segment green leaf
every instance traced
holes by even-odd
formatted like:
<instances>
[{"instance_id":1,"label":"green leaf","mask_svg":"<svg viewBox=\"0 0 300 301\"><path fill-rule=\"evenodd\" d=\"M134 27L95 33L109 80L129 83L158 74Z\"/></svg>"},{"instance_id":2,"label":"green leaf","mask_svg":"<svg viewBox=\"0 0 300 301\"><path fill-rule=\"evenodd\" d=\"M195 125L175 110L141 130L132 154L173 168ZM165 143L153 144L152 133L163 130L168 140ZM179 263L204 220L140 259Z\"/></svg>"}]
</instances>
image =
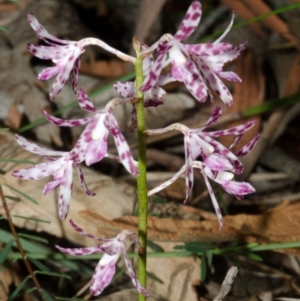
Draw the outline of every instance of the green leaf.
<instances>
[{"instance_id":1,"label":"green leaf","mask_svg":"<svg viewBox=\"0 0 300 301\"><path fill-rule=\"evenodd\" d=\"M37 288L35 287L33 287L29 289L24 292L24 294L30 294L32 292L37 290Z\"/></svg>"},{"instance_id":2,"label":"green leaf","mask_svg":"<svg viewBox=\"0 0 300 301\"><path fill-rule=\"evenodd\" d=\"M190 252L198 254L201 253L205 253L211 249L215 248L212 244L208 243L188 243L186 244L185 245L185 249Z\"/></svg>"},{"instance_id":3,"label":"green leaf","mask_svg":"<svg viewBox=\"0 0 300 301\"><path fill-rule=\"evenodd\" d=\"M42 271L46 272L50 272L51 273L50 269L42 263L39 261L27 255L27 257L36 267Z\"/></svg>"},{"instance_id":4,"label":"green leaf","mask_svg":"<svg viewBox=\"0 0 300 301\"><path fill-rule=\"evenodd\" d=\"M21 202L21 199L17 197L9 196L5 195L5 198L16 202Z\"/></svg>"},{"instance_id":5,"label":"green leaf","mask_svg":"<svg viewBox=\"0 0 300 301\"><path fill-rule=\"evenodd\" d=\"M41 292L46 301L54 301L54 299L43 289L42 288Z\"/></svg>"},{"instance_id":6,"label":"green leaf","mask_svg":"<svg viewBox=\"0 0 300 301\"><path fill-rule=\"evenodd\" d=\"M37 271L33 272L36 274L40 274L49 276L54 277L65 278L70 280L73 279L69 276L68 275L54 272L42 271Z\"/></svg>"},{"instance_id":7,"label":"green leaf","mask_svg":"<svg viewBox=\"0 0 300 301\"><path fill-rule=\"evenodd\" d=\"M214 254L212 253L208 253L207 256L208 265L211 266L212 264Z\"/></svg>"},{"instance_id":8,"label":"green leaf","mask_svg":"<svg viewBox=\"0 0 300 301\"><path fill-rule=\"evenodd\" d=\"M77 263L76 262L65 259L66 260L58 260L61 265L75 271L81 271L82 273L82 266Z\"/></svg>"},{"instance_id":9,"label":"green leaf","mask_svg":"<svg viewBox=\"0 0 300 301\"><path fill-rule=\"evenodd\" d=\"M38 222L51 224L51 222L46 220L43 220L35 218L31 218L17 215L11 215L12 217L24 219Z\"/></svg>"},{"instance_id":10,"label":"green leaf","mask_svg":"<svg viewBox=\"0 0 300 301\"><path fill-rule=\"evenodd\" d=\"M207 254L203 253L201 255L201 274L200 276L202 277L200 277L202 284L205 280L207 275L207 262L206 255Z\"/></svg>"},{"instance_id":11,"label":"green leaf","mask_svg":"<svg viewBox=\"0 0 300 301\"><path fill-rule=\"evenodd\" d=\"M2 184L5 186L9 188L10 190L15 192L21 195L22 196L35 204L39 205L38 202L26 194L11 186L7 184Z\"/></svg>"},{"instance_id":12,"label":"green leaf","mask_svg":"<svg viewBox=\"0 0 300 301\"><path fill-rule=\"evenodd\" d=\"M177 245L173 247L173 249L178 250L185 250L185 245Z\"/></svg>"},{"instance_id":13,"label":"green leaf","mask_svg":"<svg viewBox=\"0 0 300 301\"><path fill-rule=\"evenodd\" d=\"M18 286L14 292L12 293L8 299L8 301L10 301L14 299L23 288L29 278L31 278L31 277L29 274L27 277L23 279L23 280Z\"/></svg>"},{"instance_id":14,"label":"green leaf","mask_svg":"<svg viewBox=\"0 0 300 301\"><path fill-rule=\"evenodd\" d=\"M300 101L300 93L296 93L296 94L286 97L278 99L272 100L270 100L256 106L253 106L244 110L242 113L243 116L248 117L261 114L275 109L281 107L290 105Z\"/></svg>"},{"instance_id":15,"label":"green leaf","mask_svg":"<svg viewBox=\"0 0 300 301\"><path fill-rule=\"evenodd\" d=\"M161 284L164 284L163 280L162 280L154 274L150 272L146 272L148 278L149 276L150 279L154 279L152 280L156 281Z\"/></svg>"},{"instance_id":16,"label":"green leaf","mask_svg":"<svg viewBox=\"0 0 300 301\"><path fill-rule=\"evenodd\" d=\"M35 254L39 254L40 256L44 256L49 253L49 250L45 247L38 245L22 238L20 238L20 241L23 248L26 252L30 252ZM2 229L0 229L0 241L7 243L12 239L14 239L12 234L9 232ZM15 241L13 245L16 246Z\"/></svg>"},{"instance_id":17,"label":"green leaf","mask_svg":"<svg viewBox=\"0 0 300 301\"><path fill-rule=\"evenodd\" d=\"M295 248L299 248L300 246L300 241L296 241L298 242L294 242L276 243L272 244L260 245L257 246L252 248L251 251L261 251L274 250L278 249Z\"/></svg>"},{"instance_id":18,"label":"green leaf","mask_svg":"<svg viewBox=\"0 0 300 301\"><path fill-rule=\"evenodd\" d=\"M153 250L155 252L164 252L163 248L159 246L159 245L151 241L147 241L147 246Z\"/></svg>"},{"instance_id":19,"label":"green leaf","mask_svg":"<svg viewBox=\"0 0 300 301\"><path fill-rule=\"evenodd\" d=\"M245 248L250 249L252 249L260 245L257 243L248 243L250 244L246 244L245 247Z\"/></svg>"},{"instance_id":20,"label":"green leaf","mask_svg":"<svg viewBox=\"0 0 300 301\"><path fill-rule=\"evenodd\" d=\"M23 237L38 241L46 244L50 243L48 241L48 240L39 236L28 234L27 233L23 233L19 232L18 235L19 237Z\"/></svg>"},{"instance_id":21,"label":"green leaf","mask_svg":"<svg viewBox=\"0 0 300 301\"><path fill-rule=\"evenodd\" d=\"M5 175L7 172L1 169L0 170L0 174Z\"/></svg>"},{"instance_id":22,"label":"green leaf","mask_svg":"<svg viewBox=\"0 0 300 301\"><path fill-rule=\"evenodd\" d=\"M262 262L263 260L263 258L253 253L247 253L245 256L250 259L251 259L255 261Z\"/></svg>"},{"instance_id":23,"label":"green leaf","mask_svg":"<svg viewBox=\"0 0 300 301\"><path fill-rule=\"evenodd\" d=\"M8 32L8 31L5 27L1 26L0 27L0 31Z\"/></svg>"},{"instance_id":24,"label":"green leaf","mask_svg":"<svg viewBox=\"0 0 300 301\"><path fill-rule=\"evenodd\" d=\"M0 132L4 132L9 131L9 128L0 128ZM2 27L3 28L1 25L0 27L0 31L2 29L3 31ZM6 32L8 31L4 28L4 32L5 30Z\"/></svg>"},{"instance_id":25,"label":"green leaf","mask_svg":"<svg viewBox=\"0 0 300 301\"><path fill-rule=\"evenodd\" d=\"M29 164L33 165L37 163L32 161L26 160L20 160L5 158L0 158L0 162L14 163L25 164Z\"/></svg>"},{"instance_id":26,"label":"green leaf","mask_svg":"<svg viewBox=\"0 0 300 301\"><path fill-rule=\"evenodd\" d=\"M0 253L0 264L2 264L6 259L13 245L14 241L14 239L10 239L8 243L7 242L5 246Z\"/></svg>"},{"instance_id":27,"label":"green leaf","mask_svg":"<svg viewBox=\"0 0 300 301\"><path fill-rule=\"evenodd\" d=\"M151 197L151 202L153 203L162 204L166 203L165 199L159 196L155 196Z\"/></svg>"}]
</instances>

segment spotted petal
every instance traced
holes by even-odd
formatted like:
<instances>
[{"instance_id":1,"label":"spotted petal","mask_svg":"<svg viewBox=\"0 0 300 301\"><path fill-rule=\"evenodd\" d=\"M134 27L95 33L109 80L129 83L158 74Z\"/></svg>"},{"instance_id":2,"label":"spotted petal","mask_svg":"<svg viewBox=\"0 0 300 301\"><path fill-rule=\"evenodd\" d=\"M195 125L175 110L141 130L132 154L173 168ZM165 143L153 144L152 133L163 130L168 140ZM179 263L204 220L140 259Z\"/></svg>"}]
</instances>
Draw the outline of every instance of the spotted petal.
<instances>
[{"instance_id":1,"label":"spotted petal","mask_svg":"<svg viewBox=\"0 0 300 301\"><path fill-rule=\"evenodd\" d=\"M218 137L231 135L235 135L238 136L243 134L255 125L255 121L249 121L244 124L234 127L229 129L216 131L207 133L209 136Z\"/></svg>"},{"instance_id":2,"label":"spotted petal","mask_svg":"<svg viewBox=\"0 0 300 301\"><path fill-rule=\"evenodd\" d=\"M117 91L123 98L127 98L134 97L135 95L135 86L133 82L115 82L113 86Z\"/></svg>"},{"instance_id":3,"label":"spotted petal","mask_svg":"<svg viewBox=\"0 0 300 301\"><path fill-rule=\"evenodd\" d=\"M73 168L73 163L74 162L70 161L65 163L63 176L61 180L59 197L58 206L58 210L60 218L63 220L66 218L68 213L70 201L72 193L73 184L72 181L73 175L73 171L72 166Z\"/></svg>"},{"instance_id":4,"label":"spotted petal","mask_svg":"<svg viewBox=\"0 0 300 301\"><path fill-rule=\"evenodd\" d=\"M216 153L212 153L212 154L208 156L204 159L204 162L211 170L215 171L228 170L232 170L233 168L233 166L227 158L222 156L221 155Z\"/></svg>"},{"instance_id":5,"label":"spotted petal","mask_svg":"<svg viewBox=\"0 0 300 301\"><path fill-rule=\"evenodd\" d=\"M185 157L186 171L185 169L186 177L185 179L186 183L186 196L184 202L185 203L186 203L191 193L193 186L194 181L192 163L192 156L191 147L192 149L191 142L191 136L190 138L187 134L184 139L185 153Z\"/></svg>"},{"instance_id":6,"label":"spotted petal","mask_svg":"<svg viewBox=\"0 0 300 301\"><path fill-rule=\"evenodd\" d=\"M59 60L63 59L66 55L69 55L69 51L70 51L69 47L65 46L56 45L54 46L47 46L41 45L27 44L27 49L35 56L41 59L46 60Z\"/></svg>"},{"instance_id":7,"label":"spotted petal","mask_svg":"<svg viewBox=\"0 0 300 301\"><path fill-rule=\"evenodd\" d=\"M177 172L168 180L162 183L156 187L149 191L148 192L148 196L150 196L155 194L167 187L173 183L184 173L186 169L186 165L185 165Z\"/></svg>"},{"instance_id":8,"label":"spotted petal","mask_svg":"<svg viewBox=\"0 0 300 301\"><path fill-rule=\"evenodd\" d=\"M41 156L61 156L66 154L66 152L49 150L45 148L39 146L33 143L28 141L24 138L23 137L16 134L15 135L15 139L18 144L26 150L33 153L37 154Z\"/></svg>"},{"instance_id":9,"label":"spotted petal","mask_svg":"<svg viewBox=\"0 0 300 301\"><path fill-rule=\"evenodd\" d=\"M94 196L97 194L94 192L89 190L87 186L81 169L79 165L80 164L76 164L77 171L79 180L83 191L88 195L90 196Z\"/></svg>"},{"instance_id":10,"label":"spotted petal","mask_svg":"<svg viewBox=\"0 0 300 301\"><path fill-rule=\"evenodd\" d=\"M215 44L210 43L206 44L190 44L184 45L184 47L188 53L200 56L204 56L205 57L219 55L227 52L233 49L234 47L232 44L228 43L223 43Z\"/></svg>"},{"instance_id":11,"label":"spotted petal","mask_svg":"<svg viewBox=\"0 0 300 301\"><path fill-rule=\"evenodd\" d=\"M121 132L116 120L112 114L107 114L104 120L104 123L106 127L114 138L117 148L120 159L127 170L129 172L134 175L138 175L138 171L136 162L133 158L131 154L130 149L122 133Z\"/></svg>"},{"instance_id":12,"label":"spotted petal","mask_svg":"<svg viewBox=\"0 0 300 301\"><path fill-rule=\"evenodd\" d=\"M127 254L124 244L122 244L121 247L121 252L123 253L123 257L130 277L134 286L141 294L145 296L149 296L148 292L144 289L138 280L135 274L130 260Z\"/></svg>"},{"instance_id":13,"label":"spotted petal","mask_svg":"<svg viewBox=\"0 0 300 301\"><path fill-rule=\"evenodd\" d=\"M70 55L70 56L65 59L64 62L63 66L59 72L51 88L50 93L50 99L53 100L59 93L60 92L67 81L70 74L74 66L75 62L79 57L81 55L82 51L79 47L74 46L73 50Z\"/></svg>"},{"instance_id":14,"label":"spotted petal","mask_svg":"<svg viewBox=\"0 0 300 301\"><path fill-rule=\"evenodd\" d=\"M70 222L69 220L71 226L79 233L84 236L92 239L100 241L105 242L111 241L111 239L106 239L97 237L88 233L85 231L80 227L71 219L70 218Z\"/></svg>"},{"instance_id":15,"label":"spotted petal","mask_svg":"<svg viewBox=\"0 0 300 301\"><path fill-rule=\"evenodd\" d=\"M47 32L47 30L41 25L33 14L34 13L29 13L27 17L28 21L30 25L37 34L37 36L41 39L47 39L54 42L61 44L66 44L69 42L59 39Z\"/></svg>"},{"instance_id":16,"label":"spotted petal","mask_svg":"<svg viewBox=\"0 0 300 301\"><path fill-rule=\"evenodd\" d=\"M74 248L63 248L57 245L54 246L60 251L65 254L76 256L88 255L95 254L101 252L102 252L102 250L101 246L90 247Z\"/></svg>"},{"instance_id":17,"label":"spotted petal","mask_svg":"<svg viewBox=\"0 0 300 301\"><path fill-rule=\"evenodd\" d=\"M187 38L195 29L198 25L200 21L202 13L202 10L201 5L199 1L193 1L189 7L187 12L179 28L174 37L176 40L181 41Z\"/></svg>"},{"instance_id":18,"label":"spotted petal","mask_svg":"<svg viewBox=\"0 0 300 301\"><path fill-rule=\"evenodd\" d=\"M95 296L99 295L104 289L104 288L108 286L112 279L115 273L115 265L117 260L119 256L118 254L116 255L111 256L107 254L104 254L103 256L96 267L95 271L92 278L90 289L91 294Z\"/></svg>"},{"instance_id":19,"label":"spotted petal","mask_svg":"<svg viewBox=\"0 0 300 301\"><path fill-rule=\"evenodd\" d=\"M165 60L166 62L167 54L165 53L161 53L163 54L159 54L151 70L146 76L144 80L143 84L140 89L143 93L144 92L152 88L156 85L158 80L159 80L159 76L163 67Z\"/></svg>"},{"instance_id":20,"label":"spotted petal","mask_svg":"<svg viewBox=\"0 0 300 301\"><path fill-rule=\"evenodd\" d=\"M209 181L204 171L202 169L202 174L204 178L206 185L212 201L213 205L214 206L217 217L219 223L220 231L223 227L223 220L221 211L217 201L214 193L211 186Z\"/></svg>"},{"instance_id":21,"label":"spotted petal","mask_svg":"<svg viewBox=\"0 0 300 301\"><path fill-rule=\"evenodd\" d=\"M229 181L221 180L217 182L222 185L223 189L229 193L229 194L236 195L246 195L255 192L255 188L250 184L246 182Z\"/></svg>"},{"instance_id":22,"label":"spotted petal","mask_svg":"<svg viewBox=\"0 0 300 301\"><path fill-rule=\"evenodd\" d=\"M90 100L85 90L86 89L80 88L77 92L78 104L79 102L80 107L84 110L90 112L96 112L97 110L97 109Z\"/></svg>"},{"instance_id":23,"label":"spotted petal","mask_svg":"<svg viewBox=\"0 0 300 301\"><path fill-rule=\"evenodd\" d=\"M242 148L236 153L236 156L239 157L245 156L246 154L252 150L252 149L256 144L257 143L260 136L260 134L257 134L253 139Z\"/></svg>"},{"instance_id":24,"label":"spotted petal","mask_svg":"<svg viewBox=\"0 0 300 301\"><path fill-rule=\"evenodd\" d=\"M43 113L47 120L54 124L58 126L65 127L71 127L80 126L92 121L93 120L95 119L95 116L84 118L82 119L66 120L55 117L51 115L45 110L44 109Z\"/></svg>"},{"instance_id":25,"label":"spotted petal","mask_svg":"<svg viewBox=\"0 0 300 301\"><path fill-rule=\"evenodd\" d=\"M77 59L76 57L75 63L74 61L73 72L72 87L74 92L76 92L77 88L78 81L79 77L79 71L81 63L81 57L80 55Z\"/></svg>"},{"instance_id":26,"label":"spotted petal","mask_svg":"<svg viewBox=\"0 0 300 301\"><path fill-rule=\"evenodd\" d=\"M32 166L22 169L16 170L12 172L12 176L22 179L27 180L38 180L53 174L60 168L63 163L63 158L60 158L60 159L53 161L40 164Z\"/></svg>"}]
</instances>

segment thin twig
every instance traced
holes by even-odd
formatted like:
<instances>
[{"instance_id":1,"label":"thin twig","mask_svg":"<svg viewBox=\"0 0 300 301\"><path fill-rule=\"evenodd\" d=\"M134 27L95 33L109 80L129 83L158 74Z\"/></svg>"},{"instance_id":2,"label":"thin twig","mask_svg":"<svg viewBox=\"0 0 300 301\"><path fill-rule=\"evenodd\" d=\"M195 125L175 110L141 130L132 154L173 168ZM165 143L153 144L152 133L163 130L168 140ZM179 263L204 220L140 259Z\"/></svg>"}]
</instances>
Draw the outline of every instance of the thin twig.
<instances>
[{"instance_id":1,"label":"thin twig","mask_svg":"<svg viewBox=\"0 0 300 301\"><path fill-rule=\"evenodd\" d=\"M27 258L20 241L12 220L9 209L7 205L5 197L2 189L2 185L0 185L0 195L7 219L12 234L15 240L17 247L26 267L28 272L30 275L43 301L44 297L42 293L42 289L37 279Z\"/></svg>"}]
</instances>

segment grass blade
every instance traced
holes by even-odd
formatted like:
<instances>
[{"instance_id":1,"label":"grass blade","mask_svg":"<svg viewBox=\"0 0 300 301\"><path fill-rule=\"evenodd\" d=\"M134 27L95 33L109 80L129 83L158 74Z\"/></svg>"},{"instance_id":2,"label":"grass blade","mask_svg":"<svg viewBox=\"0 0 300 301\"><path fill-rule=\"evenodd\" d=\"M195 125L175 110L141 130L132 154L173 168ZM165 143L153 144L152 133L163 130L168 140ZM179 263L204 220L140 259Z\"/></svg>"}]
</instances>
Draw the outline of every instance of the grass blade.
<instances>
[{"instance_id":1,"label":"grass blade","mask_svg":"<svg viewBox=\"0 0 300 301\"><path fill-rule=\"evenodd\" d=\"M30 218L22 216L16 215L10 215L13 217L24 219L38 222L51 224L51 222L46 220L43 220L35 218Z\"/></svg>"},{"instance_id":2,"label":"grass blade","mask_svg":"<svg viewBox=\"0 0 300 301\"><path fill-rule=\"evenodd\" d=\"M49 243L47 239L34 235L29 234L25 233L20 233L22 232L18 233L18 236L21 237L27 238L41 242L47 244Z\"/></svg>"},{"instance_id":3,"label":"grass blade","mask_svg":"<svg viewBox=\"0 0 300 301\"><path fill-rule=\"evenodd\" d=\"M9 188L10 190L19 194L28 200L32 202L37 205L39 205L39 203L31 197L15 188L7 184L2 184L5 186Z\"/></svg>"},{"instance_id":4,"label":"grass blade","mask_svg":"<svg viewBox=\"0 0 300 301\"><path fill-rule=\"evenodd\" d=\"M14 239L11 239L5 246L0 253L0 264L1 264L5 261L8 256L9 252L11 249L13 245L14 241Z\"/></svg>"},{"instance_id":5,"label":"grass blade","mask_svg":"<svg viewBox=\"0 0 300 301\"><path fill-rule=\"evenodd\" d=\"M31 276L29 274L27 277L23 279L23 280L16 289L10 296L8 299L8 301L10 301L16 298L19 293L23 288L27 281Z\"/></svg>"}]
</instances>

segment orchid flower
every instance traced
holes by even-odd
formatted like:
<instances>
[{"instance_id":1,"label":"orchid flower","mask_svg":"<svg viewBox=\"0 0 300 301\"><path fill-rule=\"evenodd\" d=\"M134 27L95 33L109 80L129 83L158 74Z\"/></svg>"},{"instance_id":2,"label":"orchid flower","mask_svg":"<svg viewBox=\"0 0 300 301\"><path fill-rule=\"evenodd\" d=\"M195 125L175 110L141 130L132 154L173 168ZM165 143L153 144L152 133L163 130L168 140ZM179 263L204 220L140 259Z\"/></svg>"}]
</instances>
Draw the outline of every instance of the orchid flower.
<instances>
[{"instance_id":1,"label":"orchid flower","mask_svg":"<svg viewBox=\"0 0 300 301\"><path fill-rule=\"evenodd\" d=\"M58 75L52 86L50 93L50 99L52 100L59 94L66 82L72 70L73 70L73 80L72 84L74 92L76 92L80 65L80 58L84 51L86 46L91 45L96 45L112 53L126 61L135 62L135 58L127 55L111 47L99 39L93 38L86 38L79 41L71 41L59 39L47 32L45 28L41 25L32 13L28 13L28 22L36 33L39 38L45 42L48 46L28 44L28 49L32 54L41 59L48 60L52 60L55 65L54 67L46 68L38 75L38 79L43 80L47 80L56 75Z\"/></svg>"},{"instance_id":2,"label":"orchid flower","mask_svg":"<svg viewBox=\"0 0 300 301\"><path fill-rule=\"evenodd\" d=\"M194 183L193 174L193 167L197 167L201 169L203 175L214 205L221 225L221 215L219 210L213 193L208 181L207 176L220 184L228 192L235 195L239 198L243 195L253 192L253 187L247 183L232 182L233 174L241 174L243 170L243 166L238 158L243 156L249 152L255 145L260 135L256 135L251 141L235 154L221 144L212 138L230 135L235 135L236 137L230 148L234 147L240 139L243 134L253 126L255 122L250 121L242 125L225 130L210 132L204 132L207 126L215 124L221 116L221 109L217 107L204 127L196 129L191 129L181 124L176 123L162 129L148 130L145 132L150 135L160 134L172 130L180 130L184 135L185 157L186 163L179 172L176 173L170 180L165 182L158 187L150 191L149 195L158 192L176 180L184 171L186 175L186 195L184 203L188 200ZM195 161L200 155L204 161L196 164Z\"/></svg>"},{"instance_id":3,"label":"orchid flower","mask_svg":"<svg viewBox=\"0 0 300 301\"><path fill-rule=\"evenodd\" d=\"M142 52L145 56L157 49L158 56L150 71L146 77L140 91L146 92L153 88L157 83L162 69L171 62L172 66L171 74L176 79L184 83L187 88L196 99L201 102L205 101L208 95L212 98L208 85L220 97L225 104L231 105L233 101L231 93L218 77L224 78L230 81L242 81L234 72L226 72L222 71L224 63L231 61L237 57L245 48L247 43L234 46L229 43L222 43L220 42L230 30L233 24L233 15L229 26L225 31L217 40L212 43L202 44L184 44L180 42L191 35L198 25L200 21L202 13L201 3L197 1L193 1L188 10L178 30L174 36L170 34L165 34L154 44L148 49Z\"/></svg>"},{"instance_id":4,"label":"orchid flower","mask_svg":"<svg viewBox=\"0 0 300 301\"><path fill-rule=\"evenodd\" d=\"M238 182L233 180L234 174L231 172L224 171L214 172L202 162L198 161L191 161L191 168L198 168L203 176L206 185L219 222L220 229L222 229L223 225L222 213L221 212L217 201L211 186L208 178L221 185L224 190L230 194L235 195L238 199L242 199L244 195L256 192L253 186L246 182ZM166 187L170 185L176 180L184 173L187 171L186 163L174 176L148 192L149 197L162 190ZM189 193L193 186L193 180L191 182L187 193ZM189 194L185 197L188 198Z\"/></svg>"},{"instance_id":5,"label":"orchid flower","mask_svg":"<svg viewBox=\"0 0 300 301\"><path fill-rule=\"evenodd\" d=\"M101 252L104 253L102 257L97 265L91 281L90 290L91 294L95 296L101 294L104 289L108 286L112 279L115 273L116 269L116 264L121 254L123 255L128 272L134 286L139 292L145 296L149 296L148 295L147 291L142 287L134 273L132 265L130 260L127 255L126 248L124 242L125 239L128 235L138 246L139 244L137 237L135 233L129 230L124 230L119 233L115 238L111 239L105 239L96 237L86 232L79 227L70 219L70 224L76 231L85 236L102 242L103 243L94 247L70 248L64 248L56 246L57 249L66 254L76 256L80 256L94 254Z\"/></svg>"},{"instance_id":6,"label":"orchid flower","mask_svg":"<svg viewBox=\"0 0 300 301\"><path fill-rule=\"evenodd\" d=\"M81 169L79 165L84 159L80 154L80 148L77 144L72 151L68 152L54 151L43 148L33 143L28 141L19 135L15 135L15 138L18 144L26 150L47 158L52 157L49 162L39 164L22 169L16 170L12 172L12 175L18 178L26 180L38 180L48 176L52 175L54 180L46 184L43 190L43 194L45 195L60 185L60 191L59 195L58 208L59 215L61 219L65 219L67 217L72 191L73 183L73 167L76 166L81 186L84 192L92 197L96 194L89 190L86 185Z\"/></svg>"},{"instance_id":7,"label":"orchid flower","mask_svg":"<svg viewBox=\"0 0 300 301\"><path fill-rule=\"evenodd\" d=\"M144 93L144 107L155 107L159 105L163 104L162 99L166 92L160 87L166 84L176 80L170 73L160 76L158 80L154 86ZM136 94L135 87L135 82L116 82L113 86L117 91L123 98L134 98ZM148 55L143 61L143 72L144 76L148 75L154 62L154 59L152 55ZM134 103L132 104L131 121L130 130L132 131L136 126L137 121L136 118L136 104ZM146 50L150 47L143 45L141 50Z\"/></svg>"},{"instance_id":8,"label":"orchid flower","mask_svg":"<svg viewBox=\"0 0 300 301\"><path fill-rule=\"evenodd\" d=\"M109 133L113 136L119 155L119 159L127 170L127 171L133 175L138 175L137 163L133 158L131 154L130 149L121 131L115 118L112 113L113 108L118 104L131 101L131 99L119 99L117 98L110 101L103 110L97 110L95 106L90 101L84 89L78 89L77 96L80 107L84 110L94 113L93 116L81 119L69 120L65 120L51 116L45 110L44 113L45 117L52 123L61 126L70 127L88 124L78 140L77 145L80 145L81 151L80 153L84 156L85 161L88 166L101 160L105 157L115 158L115 157L107 153L108 144L107 140Z\"/></svg>"}]
</instances>

